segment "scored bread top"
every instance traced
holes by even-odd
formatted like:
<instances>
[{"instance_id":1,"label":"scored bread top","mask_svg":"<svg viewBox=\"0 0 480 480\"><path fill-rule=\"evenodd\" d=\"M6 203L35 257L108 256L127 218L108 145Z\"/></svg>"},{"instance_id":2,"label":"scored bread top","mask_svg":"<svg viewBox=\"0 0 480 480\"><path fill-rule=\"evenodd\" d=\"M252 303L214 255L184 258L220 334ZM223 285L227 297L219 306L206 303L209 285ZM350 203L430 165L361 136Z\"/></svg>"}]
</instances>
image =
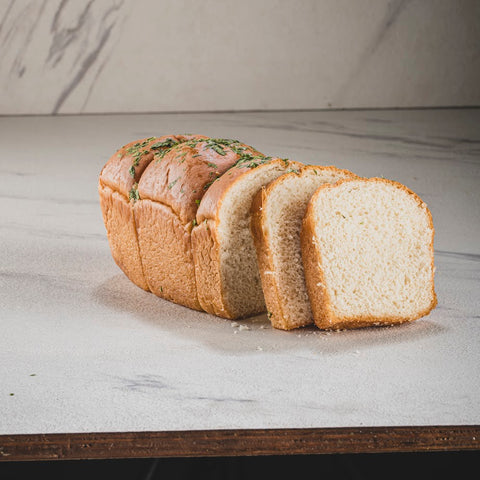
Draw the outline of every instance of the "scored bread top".
<instances>
[{"instance_id":1,"label":"scored bread top","mask_svg":"<svg viewBox=\"0 0 480 480\"><path fill-rule=\"evenodd\" d=\"M193 221L202 198L211 185L237 162L241 156L245 154L263 156L253 148L238 141L225 139L196 138L179 143L168 150L156 161L151 162L143 174L139 182L138 189L140 198L153 200L169 206L180 219L182 223L187 224Z\"/></svg>"}]
</instances>

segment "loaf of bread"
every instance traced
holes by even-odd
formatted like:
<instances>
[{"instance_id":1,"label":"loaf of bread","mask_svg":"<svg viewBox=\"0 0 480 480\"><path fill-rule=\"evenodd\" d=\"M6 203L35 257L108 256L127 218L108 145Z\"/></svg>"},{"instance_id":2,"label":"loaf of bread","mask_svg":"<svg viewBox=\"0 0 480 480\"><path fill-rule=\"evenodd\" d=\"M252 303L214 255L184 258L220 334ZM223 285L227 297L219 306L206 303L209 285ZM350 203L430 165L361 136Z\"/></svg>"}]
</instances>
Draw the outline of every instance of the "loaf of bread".
<instances>
[{"instance_id":1,"label":"loaf of bread","mask_svg":"<svg viewBox=\"0 0 480 480\"><path fill-rule=\"evenodd\" d=\"M324 330L406 322L427 314L437 304L433 283L433 225L429 209L416 195L401 184L383 179L362 179L350 172L333 167L306 166L289 160L265 156L254 148L235 140L211 138L200 135L172 135L142 139L128 144L113 155L101 171L98 185L102 211L113 258L129 279L141 288L170 301L230 319L246 317L267 311L273 327L288 330L313 323Z\"/></svg>"},{"instance_id":2,"label":"loaf of bread","mask_svg":"<svg viewBox=\"0 0 480 480\"><path fill-rule=\"evenodd\" d=\"M283 175L262 189L256 196L252 205L252 232L255 243L266 306L271 323L275 328L288 330L314 323L306 287L301 253L300 234L303 219L309 201L317 188L326 183L333 183L345 178L357 178L353 173L333 167L309 166L300 166L297 170Z\"/></svg>"},{"instance_id":3,"label":"loaf of bread","mask_svg":"<svg viewBox=\"0 0 480 480\"><path fill-rule=\"evenodd\" d=\"M113 258L126 275L138 286L168 300L194 309L207 311L229 318L235 318L265 311L253 242L246 237L249 232L251 198L261 186L285 172L291 166L288 161L265 156L253 148L235 140L210 138L199 135L170 135L139 140L124 146L110 158L100 174L99 189L101 207Z\"/></svg>"},{"instance_id":4,"label":"loaf of bread","mask_svg":"<svg viewBox=\"0 0 480 480\"><path fill-rule=\"evenodd\" d=\"M320 187L309 201L301 232L302 255L305 271L305 278L315 324L321 329L339 329L388 324L395 324L414 320L428 314L437 303L434 287L433 241L434 231L431 214L425 203L413 192L403 185L392 181L379 178L366 179L345 179L333 185L327 184Z\"/></svg>"}]
</instances>

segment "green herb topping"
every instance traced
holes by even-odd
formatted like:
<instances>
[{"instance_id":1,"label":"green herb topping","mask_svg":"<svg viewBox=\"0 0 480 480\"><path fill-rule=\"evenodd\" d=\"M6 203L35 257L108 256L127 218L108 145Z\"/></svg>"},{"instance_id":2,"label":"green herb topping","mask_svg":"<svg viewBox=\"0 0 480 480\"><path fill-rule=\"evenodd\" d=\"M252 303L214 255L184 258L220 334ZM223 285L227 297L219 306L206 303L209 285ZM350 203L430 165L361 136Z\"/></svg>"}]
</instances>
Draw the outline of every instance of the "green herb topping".
<instances>
[{"instance_id":1,"label":"green herb topping","mask_svg":"<svg viewBox=\"0 0 480 480\"><path fill-rule=\"evenodd\" d=\"M172 189L176 183L177 183L180 178L181 177L178 177L169 184L168 185L168 189Z\"/></svg>"},{"instance_id":2,"label":"green herb topping","mask_svg":"<svg viewBox=\"0 0 480 480\"><path fill-rule=\"evenodd\" d=\"M134 202L140 199L140 196L138 190L138 183L135 183L132 188L129 192L129 200Z\"/></svg>"}]
</instances>

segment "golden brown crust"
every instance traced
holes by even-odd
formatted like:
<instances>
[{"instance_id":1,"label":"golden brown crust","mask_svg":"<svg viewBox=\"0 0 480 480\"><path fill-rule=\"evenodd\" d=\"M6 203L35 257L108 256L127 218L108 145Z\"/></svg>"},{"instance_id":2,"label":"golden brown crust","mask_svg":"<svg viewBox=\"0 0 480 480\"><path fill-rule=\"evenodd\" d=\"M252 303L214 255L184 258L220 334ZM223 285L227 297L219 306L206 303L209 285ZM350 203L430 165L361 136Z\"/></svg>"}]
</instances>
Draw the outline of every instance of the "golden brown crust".
<instances>
[{"instance_id":1,"label":"golden brown crust","mask_svg":"<svg viewBox=\"0 0 480 480\"><path fill-rule=\"evenodd\" d=\"M156 295L197 310L202 310L197 298L194 265L190 237L190 229L185 227L174 213L166 206L150 200L142 200L135 203L134 210L144 274L150 290Z\"/></svg>"},{"instance_id":2,"label":"golden brown crust","mask_svg":"<svg viewBox=\"0 0 480 480\"><path fill-rule=\"evenodd\" d=\"M100 181L99 186L100 203L112 255L117 264L131 281L141 288L148 291L149 289L144 276L140 253L138 245L136 227L133 213L131 205L121 193L115 191Z\"/></svg>"},{"instance_id":3,"label":"golden brown crust","mask_svg":"<svg viewBox=\"0 0 480 480\"><path fill-rule=\"evenodd\" d=\"M237 162L239 155L227 146L220 146L220 150L212 148L207 137L201 136L196 136L180 143L169 150L163 158L151 163L141 177L138 187L140 198L154 200L170 207L179 218L181 222L185 224L194 220L201 200L209 187L216 179L220 177ZM241 143L236 143L234 148L243 148L247 152L256 152L253 148Z\"/></svg>"},{"instance_id":4,"label":"golden brown crust","mask_svg":"<svg viewBox=\"0 0 480 480\"><path fill-rule=\"evenodd\" d=\"M413 321L427 315L437 304L437 299L434 287L434 229L432 216L430 210L417 194L401 183L386 179L374 177L369 179L347 179L341 180L335 184L326 184L320 187L313 196L310 201L303 221L301 234L302 252L307 287L315 323L320 329L347 329L372 326L398 324ZM429 306L424 310L411 317L397 317L393 316L377 317L372 316L340 317L334 314L326 288L323 274L321 253L315 235L314 205L317 198L327 188L337 188L346 183L352 182L373 182L390 184L412 196L421 208L426 211L430 228L432 232L430 245L431 257L431 288L432 300Z\"/></svg>"}]
</instances>

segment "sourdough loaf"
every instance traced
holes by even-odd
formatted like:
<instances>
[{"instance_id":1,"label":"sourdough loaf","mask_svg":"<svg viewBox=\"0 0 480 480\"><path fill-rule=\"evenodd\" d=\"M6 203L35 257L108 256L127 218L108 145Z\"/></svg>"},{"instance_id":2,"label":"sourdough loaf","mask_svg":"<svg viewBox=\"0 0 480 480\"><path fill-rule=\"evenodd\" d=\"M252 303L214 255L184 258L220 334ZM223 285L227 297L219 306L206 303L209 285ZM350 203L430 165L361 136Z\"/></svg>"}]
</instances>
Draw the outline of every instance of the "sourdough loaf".
<instances>
[{"instance_id":1,"label":"sourdough loaf","mask_svg":"<svg viewBox=\"0 0 480 480\"><path fill-rule=\"evenodd\" d=\"M296 170L281 176L259 191L252 204L252 230L259 266L260 274L268 315L273 326L280 329L288 330L314 323L306 287L301 253L300 234L301 228L308 202L318 187L326 183L334 183L341 179L356 177L353 173L333 167L311 166L302 166Z\"/></svg>"},{"instance_id":2,"label":"sourdough loaf","mask_svg":"<svg viewBox=\"0 0 480 480\"><path fill-rule=\"evenodd\" d=\"M413 192L399 183L379 178L342 180L334 185L327 184L319 188L309 202L303 222L301 235L302 251L307 289L316 326L323 329L340 329L385 324L395 324L414 320L428 314L437 303L434 287L433 239L434 231L431 214L425 203Z\"/></svg>"}]
</instances>

